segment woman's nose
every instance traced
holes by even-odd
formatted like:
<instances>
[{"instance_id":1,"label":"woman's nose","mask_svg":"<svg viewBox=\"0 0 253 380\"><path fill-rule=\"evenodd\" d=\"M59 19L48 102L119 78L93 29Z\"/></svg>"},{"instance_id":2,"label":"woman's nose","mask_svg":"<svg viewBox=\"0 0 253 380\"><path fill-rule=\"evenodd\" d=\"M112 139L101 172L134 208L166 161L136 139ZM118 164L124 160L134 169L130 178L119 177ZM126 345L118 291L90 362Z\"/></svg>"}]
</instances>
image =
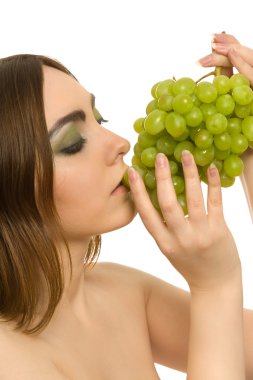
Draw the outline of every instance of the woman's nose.
<instances>
[{"instance_id":1,"label":"woman's nose","mask_svg":"<svg viewBox=\"0 0 253 380\"><path fill-rule=\"evenodd\" d=\"M123 158L129 151L130 149L130 144L128 140L108 130L104 130L106 131L106 151L107 149L106 156L109 164L113 164L116 161Z\"/></svg>"}]
</instances>

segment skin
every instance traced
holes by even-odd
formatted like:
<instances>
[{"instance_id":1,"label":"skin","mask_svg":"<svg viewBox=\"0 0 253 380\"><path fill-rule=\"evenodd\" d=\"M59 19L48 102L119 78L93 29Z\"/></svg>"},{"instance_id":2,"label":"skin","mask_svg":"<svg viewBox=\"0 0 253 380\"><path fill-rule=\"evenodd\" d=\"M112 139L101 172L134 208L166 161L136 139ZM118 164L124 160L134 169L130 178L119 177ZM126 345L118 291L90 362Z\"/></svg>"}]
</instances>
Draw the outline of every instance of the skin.
<instances>
[{"instance_id":1,"label":"skin","mask_svg":"<svg viewBox=\"0 0 253 380\"><path fill-rule=\"evenodd\" d=\"M59 118L79 108L87 114L85 121L78 120L71 126L66 125L52 137L51 142L54 153L55 167L54 187L56 206L69 244L73 265L73 275L71 281L66 282L63 296L49 325L37 336L27 336L14 330L12 323L0 323L0 377L4 380L58 380L63 379L88 380L154 380L158 378L153 361L186 372L189 380L210 379L244 380L244 360L243 353L241 268L236 246L223 218L219 177L215 169L209 173L208 216L204 210L203 198L196 168L191 156L185 156L185 172L190 218L185 219L175 200L168 163L161 154L157 157L156 168L159 200L164 214L165 224L152 207L141 179L136 172L129 171L131 190L135 206L128 192L121 188L114 192L126 169L123 158L129 149L129 142L98 125L92 110L90 94L72 78L52 68L44 68L44 99L47 124L49 131ZM83 259L91 235L110 231L130 223L138 209L146 227L156 241L162 252L185 278L189 285L190 293L186 292L141 271L111 263L98 263L91 269L84 270ZM80 134L87 141L81 151L73 155L64 155L59 152L69 143L77 143ZM69 270L62 245L58 242L63 258L64 271L68 279ZM200 228L205 239L195 239ZM247 356L252 352L252 346L246 346ZM253 368L249 360L248 371Z\"/></svg>"}]
</instances>

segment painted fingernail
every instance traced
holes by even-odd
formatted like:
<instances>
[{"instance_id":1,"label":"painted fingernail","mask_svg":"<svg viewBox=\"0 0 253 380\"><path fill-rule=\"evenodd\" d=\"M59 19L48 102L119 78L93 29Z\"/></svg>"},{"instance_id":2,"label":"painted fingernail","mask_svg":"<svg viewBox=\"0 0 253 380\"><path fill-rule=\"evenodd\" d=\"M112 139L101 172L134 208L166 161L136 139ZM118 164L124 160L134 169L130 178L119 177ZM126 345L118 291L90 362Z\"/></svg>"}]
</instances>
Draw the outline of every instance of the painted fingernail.
<instances>
[{"instance_id":1,"label":"painted fingernail","mask_svg":"<svg viewBox=\"0 0 253 380\"><path fill-rule=\"evenodd\" d=\"M186 150L182 151L182 161L185 166L187 166L191 165L192 161L192 157L190 151Z\"/></svg>"},{"instance_id":2,"label":"painted fingernail","mask_svg":"<svg viewBox=\"0 0 253 380\"><path fill-rule=\"evenodd\" d=\"M217 172L217 168L214 163L211 163L210 167L209 165L209 170L210 176L214 177L215 175L216 177Z\"/></svg>"},{"instance_id":3,"label":"painted fingernail","mask_svg":"<svg viewBox=\"0 0 253 380\"><path fill-rule=\"evenodd\" d=\"M162 153L158 153L156 157L156 163L157 167L160 167L161 168L166 166L166 162L167 160L164 154Z\"/></svg>"},{"instance_id":4,"label":"painted fingernail","mask_svg":"<svg viewBox=\"0 0 253 380\"><path fill-rule=\"evenodd\" d=\"M137 174L135 169L131 167L128 169L128 178L130 182L134 182L137 178Z\"/></svg>"}]
</instances>

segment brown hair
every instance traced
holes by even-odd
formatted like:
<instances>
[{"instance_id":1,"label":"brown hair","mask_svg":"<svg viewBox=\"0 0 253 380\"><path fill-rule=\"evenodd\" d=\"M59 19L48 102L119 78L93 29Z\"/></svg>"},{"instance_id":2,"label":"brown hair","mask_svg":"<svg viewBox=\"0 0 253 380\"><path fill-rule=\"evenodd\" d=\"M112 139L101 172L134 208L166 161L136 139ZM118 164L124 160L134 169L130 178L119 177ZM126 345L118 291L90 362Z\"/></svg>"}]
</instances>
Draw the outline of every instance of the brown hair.
<instances>
[{"instance_id":1,"label":"brown hair","mask_svg":"<svg viewBox=\"0 0 253 380\"><path fill-rule=\"evenodd\" d=\"M51 147L49 141L44 111L43 92L43 65L50 66L73 76L62 64L50 58L38 55L22 54L0 59L0 314L4 321L14 321L17 329L29 334L39 332L48 324L62 295L64 283L60 256L53 241L58 237L64 240L58 216L55 208L53 196L53 160ZM42 282L46 285L48 296L47 307L40 320L34 327L30 327L34 319L41 300ZM85 261L88 266L98 256L100 247L100 236L95 236L91 239Z\"/></svg>"}]
</instances>

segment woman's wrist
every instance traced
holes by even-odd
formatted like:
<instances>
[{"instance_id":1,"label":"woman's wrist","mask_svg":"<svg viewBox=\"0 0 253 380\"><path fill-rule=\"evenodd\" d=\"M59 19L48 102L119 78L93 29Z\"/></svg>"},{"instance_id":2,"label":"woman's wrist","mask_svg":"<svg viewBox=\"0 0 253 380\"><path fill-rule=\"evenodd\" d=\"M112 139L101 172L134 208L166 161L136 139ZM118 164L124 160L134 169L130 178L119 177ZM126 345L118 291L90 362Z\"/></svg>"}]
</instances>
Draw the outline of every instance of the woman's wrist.
<instances>
[{"instance_id":1,"label":"woman's wrist","mask_svg":"<svg viewBox=\"0 0 253 380\"><path fill-rule=\"evenodd\" d=\"M212 279L209 281L207 281L203 284L188 284L190 292L192 297L197 296L195 297L202 296L206 297L214 295L222 297L228 294L234 295L242 293L242 271L240 259L238 257L238 261L233 271L229 273L224 273L224 277L217 279Z\"/></svg>"}]
</instances>

